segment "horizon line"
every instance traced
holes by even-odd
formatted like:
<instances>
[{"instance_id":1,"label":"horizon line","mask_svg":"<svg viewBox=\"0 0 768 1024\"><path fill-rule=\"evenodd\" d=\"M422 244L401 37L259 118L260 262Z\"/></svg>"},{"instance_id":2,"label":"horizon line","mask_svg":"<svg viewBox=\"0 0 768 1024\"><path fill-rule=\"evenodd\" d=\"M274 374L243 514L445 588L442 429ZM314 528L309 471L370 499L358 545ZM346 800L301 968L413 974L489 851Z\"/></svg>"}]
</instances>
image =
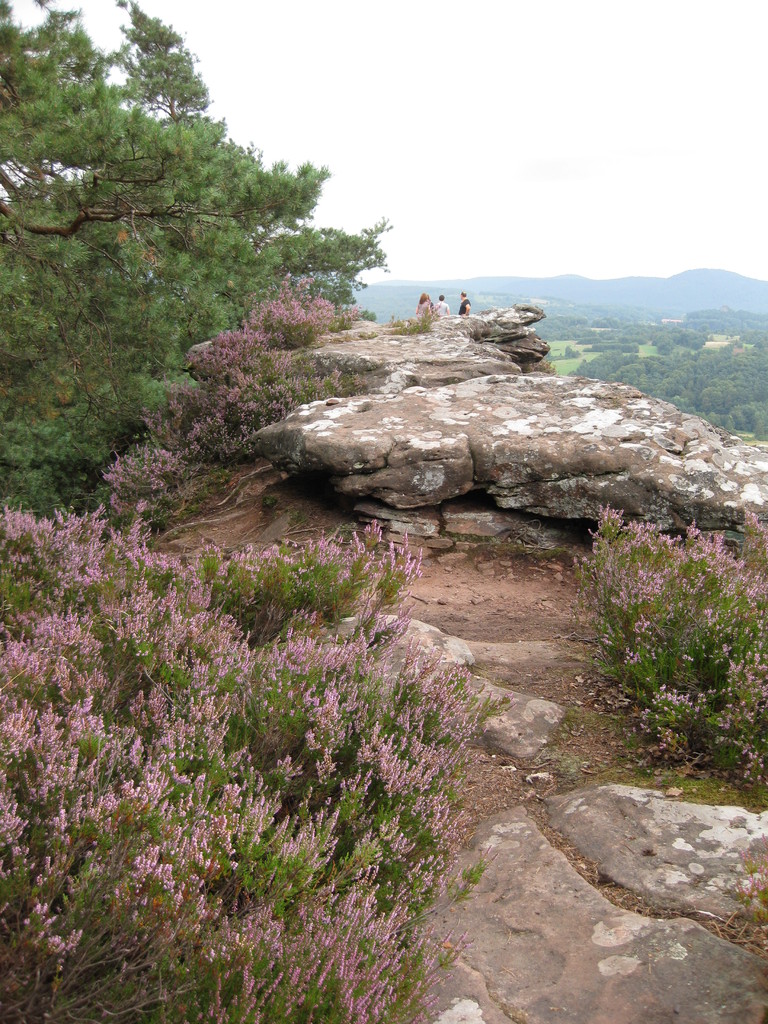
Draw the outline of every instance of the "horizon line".
<instances>
[{"instance_id":1,"label":"horizon line","mask_svg":"<svg viewBox=\"0 0 768 1024\"><path fill-rule=\"evenodd\" d=\"M602 283L625 280L649 280L664 281L690 274L701 273L724 274L750 281L768 284L766 280L719 268L698 267L685 270L667 276L644 274L629 274L606 278L592 277L583 274L569 273L545 275L539 274L475 274L466 277L392 278L384 278L366 282L367 286L382 285L403 285L414 286L443 284L457 286L477 280L522 280L550 281L566 279L577 279Z\"/></svg>"}]
</instances>

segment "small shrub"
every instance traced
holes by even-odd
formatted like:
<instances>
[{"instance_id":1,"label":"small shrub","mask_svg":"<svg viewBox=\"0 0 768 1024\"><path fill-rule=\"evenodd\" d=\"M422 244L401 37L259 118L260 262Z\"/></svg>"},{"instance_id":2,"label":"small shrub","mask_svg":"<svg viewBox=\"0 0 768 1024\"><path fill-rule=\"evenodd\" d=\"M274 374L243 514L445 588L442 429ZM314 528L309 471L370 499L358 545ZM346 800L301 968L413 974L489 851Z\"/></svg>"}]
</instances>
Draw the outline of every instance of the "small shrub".
<instances>
[{"instance_id":1,"label":"small shrub","mask_svg":"<svg viewBox=\"0 0 768 1024\"><path fill-rule=\"evenodd\" d=\"M333 624L355 612L362 623L371 623L381 609L392 605L404 588L410 584L418 573L418 561L408 554L396 555L392 549L382 547L380 530L375 526L368 528L364 541L355 535L349 543L343 544L322 538L297 549L285 546L257 553L247 550L225 558L210 551L203 562L205 582L211 586L213 603L236 621L244 634L256 645L270 640L298 615L310 615L325 624Z\"/></svg>"},{"instance_id":2,"label":"small shrub","mask_svg":"<svg viewBox=\"0 0 768 1024\"><path fill-rule=\"evenodd\" d=\"M164 408L146 418L150 439L121 456L103 475L113 492L109 504L122 522L141 501L140 516L157 528L165 526L179 488L200 466L229 465L257 457L255 436L262 427L285 418L296 406L338 393L352 381L341 382L340 374L318 375L299 350L311 344L335 322L343 325L355 315L355 308L340 312L328 301L311 294L309 279L294 284L286 279L276 297L259 304L241 329L223 332L206 345L197 347L188 354L188 368L195 382L168 387Z\"/></svg>"},{"instance_id":3,"label":"small shrub","mask_svg":"<svg viewBox=\"0 0 768 1024\"><path fill-rule=\"evenodd\" d=\"M557 369L555 365L547 359L544 359L536 363L530 365L522 372L533 373L542 373L550 375L557 375Z\"/></svg>"},{"instance_id":4,"label":"small shrub","mask_svg":"<svg viewBox=\"0 0 768 1024\"><path fill-rule=\"evenodd\" d=\"M438 322L440 318L437 314L427 310L423 313L407 320L396 320L392 318L388 326L392 329L393 333L400 335L414 335L430 333L434 324Z\"/></svg>"},{"instance_id":5,"label":"small shrub","mask_svg":"<svg viewBox=\"0 0 768 1024\"><path fill-rule=\"evenodd\" d=\"M144 443L136 446L123 456L117 456L112 466L103 475L111 490L110 505L116 517L122 521L129 519L138 511L149 524L159 529L165 526L173 507L175 492L189 475L189 468L182 454L151 444Z\"/></svg>"},{"instance_id":6,"label":"small shrub","mask_svg":"<svg viewBox=\"0 0 768 1024\"><path fill-rule=\"evenodd\" d=\"M601 664L643 708L643 726L669 755L705 753L723 768L738 768L747 778L758 780L768 772L768 529L749 517L742 557L731 554L720 535L705 536L692 526L684 539L666 536L649 524L622 525L620 514L606 509L596 532L592 557L581 566L580 604L597 630Z\"/></svg>"},{"instance_id":7,"label":"small shrub","mask_svg":"<svg viewBox=\"0 0 768 1024\"><path fill-rule=\"evenodd\" d=\"M768 840L763 840L761 847L756 854L748 854L743 857L743 861L746 877L738 886L737 894L740 900L750 909L755 920L763 923L768 924Z\"/></svg>"},{"instance_id":8,"label":"small shrub","mask_svg":"<svg viewBox=\"0 0 768 1024\"><path fill-rule=\"evenodd\" d=\"M262 301L256 306L248 320L248 327L261 336L269 347L284 349L306 348L313 344L337 322L344 320L346 314L335 307L330 301L311 294L312 279L307 278L296 281L286 278L274 298Z\"/></svg>"},{"instance_id":9,"label":"small shrub","mask_svg":"<svg viewBox=\"0 0 768 1024\"><path fill-rule=\"evenodd\" d=\"M285 418L289 412L301 404L334 394L338 387L336 374L321 378L311 371L300 355L274 350L249 326L239 331L225 332L190 357L190 368L199 383L177 387L169 391L167 408L151 422L152 432L158 443L183 453L188 462L230 464L249 460L256 456L255 435L262 427Z\"/></svg>"},{"instance_id":10,"label":"small shrub","mask_svg":"<svg viewBox=\"0 0 768 1024\"><path fill-rule=\"evenodd\" d=\"M351 329L360 318L360 309L356 306L344 308L337 308L328 329L330 333L337 333Z\"/></svg>"}]
</instances>

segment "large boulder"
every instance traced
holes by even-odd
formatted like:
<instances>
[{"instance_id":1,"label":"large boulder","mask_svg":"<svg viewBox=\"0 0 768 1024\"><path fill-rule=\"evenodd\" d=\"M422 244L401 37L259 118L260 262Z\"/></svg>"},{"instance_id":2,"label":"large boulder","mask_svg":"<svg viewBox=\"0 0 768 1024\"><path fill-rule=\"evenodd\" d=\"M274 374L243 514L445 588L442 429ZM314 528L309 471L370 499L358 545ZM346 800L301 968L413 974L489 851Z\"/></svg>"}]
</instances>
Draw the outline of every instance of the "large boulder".
<instances>
[{"instance_id":1,"label":"large boulder","mask_svg":"<svg viewBox=\"0 0 768 1024\"><path fill-rule=\"evenodd\" d=\"M409 387L400 392L322 401L301 407L281 422L260 430L258 440L263 456L291 474L319 474L326 478L340 497L352 501L371 497L399 510L433 506L472 491L486 491L499 507L560 519L596 519L606 504L623 511L628 518L651 521L668 530L695 522L705 529L739 527L748 511L768 518L768 452L748 445L701 420L625 385L537 373L511 375L505 372L434 387Z\"/></svg>"}]
</instances>

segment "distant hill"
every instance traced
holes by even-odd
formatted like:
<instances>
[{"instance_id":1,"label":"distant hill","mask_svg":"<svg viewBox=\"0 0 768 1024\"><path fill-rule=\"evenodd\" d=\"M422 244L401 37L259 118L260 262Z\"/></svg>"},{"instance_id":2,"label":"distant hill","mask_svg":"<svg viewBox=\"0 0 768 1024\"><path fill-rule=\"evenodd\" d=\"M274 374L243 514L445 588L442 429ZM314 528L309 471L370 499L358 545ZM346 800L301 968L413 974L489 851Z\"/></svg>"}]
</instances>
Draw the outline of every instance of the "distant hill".
<instances>
[{"instance_id":1,"label":"distant hill","mask_svg":"<svg viewBox=\"0 0 768 1024\"><path fill-rule=\"evenodd\" d=\"M698 269L684 272L668 278L632 277L598 280L572 275L544 278L504 277L481 277L463 280L425 281L394 281L369 285L359 296L360 305L375 312L380 322L413 314L421 291L426 290L434 300L444 292L453 312L457 312L461 289L467 291L475 309L496 305L511 305L517 302L529 302L543 306L554 305L561 311L564 305L601 307L632 307L638 315L644 314L653 317L674 317L698 310L726 307L760 313L768 313L768 283L721 270Z\"/></svg>"}]
</instances>

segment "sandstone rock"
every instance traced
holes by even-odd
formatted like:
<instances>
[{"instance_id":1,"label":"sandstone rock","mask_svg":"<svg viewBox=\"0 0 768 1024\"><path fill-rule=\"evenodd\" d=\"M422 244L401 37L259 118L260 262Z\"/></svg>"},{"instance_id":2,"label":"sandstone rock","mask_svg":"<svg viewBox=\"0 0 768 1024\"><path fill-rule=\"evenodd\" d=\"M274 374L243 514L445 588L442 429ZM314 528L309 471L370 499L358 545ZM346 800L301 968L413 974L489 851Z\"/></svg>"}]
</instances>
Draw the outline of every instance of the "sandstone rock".
<instances>
[{"instance_id":1,"label":"sandstone rock","mask_svg":"<svg viewBox=\"0 0 768 1024\"><path fill-rule=\"evenodd\" d=\"M611 880L652 900L656 905L684 912L701 911L726 918L735 913L747 913L734 894L737 884L744 876L742 855L768 837L768 812L757 815L738 807L701 805L669 799L661 792L617 785L606 785L572 792L548 799L552 824L572 841L584 855L597 862L602 873Z\"/></svg>"},{"instance_id":2,"label":"sandstone rock","mask_svg":"<svg viewBox=\"0 0 768 1024\"><path fill-rule=\"evenodd\" d=\"M416 647L431 655L439 657L442 661L466 667L473 665L475 659L468 644L459 638L448 635L436 627L417 619L411 619L406 630L405 639Z\"/></svg>"},{"instance_id":3,"label":"sandstone rock","mask_svg":"<svg viewBox=\"0 0 768 1024\"><path fill-rule=\"evenodd\" d=\"M591 663L579 645L563 640L521 640L510 642L473 640L468 642L477 666L476 671L497 683L502 683L514 688L522 684L523 679L534 678L540 683L550 677L588 671Z\"/></svg>"},{"instance_id":4,"label":"sandstone rock","mask_svg":"<svg viewBox=\"0 0 768 1024\"><path fill-rule=\"evenodd\" d=\"M438 511L431 509L406 510L394 509L372 499L355 503L354 512L363 521L377 521L392 534L422 539L439 537L441 529L441 518Z\"/></svg>"},{"instance_id":5,"label":"sandstone rock","mask_svg":"<svg viewBox=\"0 0 768 1024\"><path fill-rule=\"evenodd\" d=\"M512 358L526 372L534 368L549 351L549 346L536 335L534 325L546 316L539 307L520 304L510 308L494 308L478 312L467 317L450 317L437 322L433 330L434 335L453 337L460 334L476 342L492 343Z\"/></svg>"},{"instance_id":6,"label":"sandstone rock","mask_svg":"<svg viewBox=\"0 0 768 1024\"><path fill-rule=\"evenodd\" d=\"M353 511L362 522L378 521L391 539L398 541L407 535L410 540L422 542L429 547L437 546L450 547L455 543L474 542L491 539L537 548L576 547L589 546L590 538L583 523L531 515L527 513L489 507L487 499L475 498L471 495L447 501L434 508L396 509L372 498L354 503Z\"/></svg>"},{"instance_id":7,"label":"sandstone rock","mask_svg":"<svg viewBox=\"0 0 768 1024\"><path fill-rule=\"evenodd\" d=\"M357 325L348 331L326 337L320 346L307 352L310 361L322 374L334 371L358 378L360 392L392 394L415 385L431 387L495 373L514 374L533 368L543 360L550 347L536 335L533 324L544 318L543 310L530 306L517 306L506 309L490 309L468 318L450 317L437 321L429 333L416 335L403 334L386 324Z\"/></svg>"},{"instance_id":8,"label":"sandstone rock","mask_svg":"<svg viewBox=\"0 0 768 1024\"><path fill-rule=\"evenodd\" d=\"M442 907L436 916L439 931L468 936L470 945L460 952L456 971L436 990L437 1004L431 1021L513 1024L663 1024L761 1024L768 1001L762 960L712 935L691 920L657 920L616 908L595 891L543 837L521 808L494 817L479 827L471 849L462 854L460 867L469 867L486 857L485 874L466 900Z\"/></svg>"},{"instance_id":9,"label":"sandstone rock","mask_svg":"<svg viewBox=\"0 0 768 1024\"><path fill-rule=\"evenodd\" d=\"M696 523L703 529L739 527L747 510L768 517L768 454L627 385L538 374L489 376L429 389L416 386L394 395L351 398L331 407L320 401L300 408L283 421L259 431L260 450L271 462L292 474L322 473L340 496L353 501L372 497L391 507L405 509L436 505L474 490L485 490L500 507L559 519L596 520L605 504L624 511L626 517L652 521L664 529Z\"/></svg>"},{"instance_id":10,"label":"sandstone rock","mask_svg":"<svg viewBox=\"0 0 768 1024\"><path fill-rule=\"evenodd\" d=\"M483 723L477 742L489 749L519 758L532 757L545 746L552 732L564 717L564 709L552 702L517 691L507 690L475 675L471 677L471 685L481 698L491 700L497 707L497 711ZM475 660L470 644L418 619L410 619L404 638L405 643L429 656L437 657L443 662L469 668L474 665Z\"/></svg>"},{"instance_id":11,"label":"sandstone rock","mask_svg":"<svg viewBox=\"0 0 768 1024\"><path fill-rule=\"evenodd\" d=\"M521 532L527 525L523 516L511 514L502 510L489 509L467 499L458 499L454 501L444 502L439 508L444 528L448 534L459 537L508 539Z\"/></svg>"},{"instance_id":12,"label":"sandstone rock","mask_svg":"<svg viewBox=\"0 0 768 1024\"><path fill-rule=\"evenodd\" d=\"M513 690L506 690L475 675L473 681L481 696L500 703L500 709L483 724L479 741L486 748L517 758L531 758L540 752L547 743L551 734L564 718L565 710L554 702Z\"/></svg>"}]
</instances>

